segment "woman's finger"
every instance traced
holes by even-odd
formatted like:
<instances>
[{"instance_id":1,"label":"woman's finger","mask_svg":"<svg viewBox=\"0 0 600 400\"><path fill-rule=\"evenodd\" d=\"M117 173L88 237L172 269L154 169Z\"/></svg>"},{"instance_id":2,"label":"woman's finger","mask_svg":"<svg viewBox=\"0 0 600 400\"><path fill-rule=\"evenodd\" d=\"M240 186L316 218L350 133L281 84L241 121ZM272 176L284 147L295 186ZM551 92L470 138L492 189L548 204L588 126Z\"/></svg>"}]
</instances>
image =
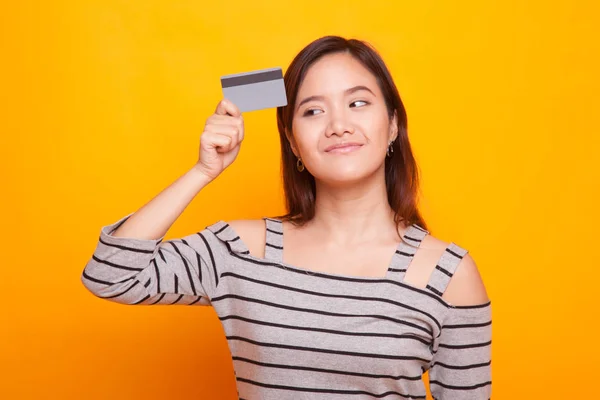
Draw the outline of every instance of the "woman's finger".
<instances>
[{"instance_id":1,"label":"woman's finger","mask_svg":"<svg viewBox=\"0 0 600 400\"><path fill-rule=\"evenodd\" d=\"M216 109L215 114L220 115L229 115L235 117L239 117L241 114L237 106L227 99L222 99L218 104Z\"/></svg>"}]
</instances>

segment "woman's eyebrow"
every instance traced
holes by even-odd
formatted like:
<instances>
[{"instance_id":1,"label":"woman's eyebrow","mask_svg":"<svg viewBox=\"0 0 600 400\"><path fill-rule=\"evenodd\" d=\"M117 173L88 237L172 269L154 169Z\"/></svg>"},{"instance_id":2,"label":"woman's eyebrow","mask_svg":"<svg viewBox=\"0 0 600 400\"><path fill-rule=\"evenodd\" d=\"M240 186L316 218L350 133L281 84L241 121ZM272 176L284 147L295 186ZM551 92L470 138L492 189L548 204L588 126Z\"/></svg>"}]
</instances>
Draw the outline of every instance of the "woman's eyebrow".
<instances>
[{"instance_id":1,"label":"woman's eyebrow","mask_svg":"<svg viewBox=\"0 0 600 400\"><path fill-rule=\"evenodd\" d=\"M346 95L352 94L359 91L364 90L370 92L374 97L375 95L372 90L367 87L363 85L359 85L345 90L344 93ZM324 96L320 95L314 95L305 98L301 101L297 105L296 109L300 108L302 105L311 101L322 101L324 100Z\"/></svg>"},{"instance_id":2,"label":"woman's eyebrow","mask_svg":"<svg viewBox=\"0 0 600 400\"><path fill-rule=\"evenodd\" d=\"M355 93L356 92L363 90L370 92L374 97L375 95L375 94L372 90L367 87L363 85L359 85L357 86L356 86L346 90L345 93L346 95Z\"/></svg>"},{"instance_id":3,"label":"woman's eyebrow","mask_svg":"<svg viewBox=\"0 0 600 400\"><path fill-rule=\"evenodd\" d=\"M324 96L318 95L315 95L304 98L301 102L300 101L296 107L296 109L300 108L302 105L311 101L322 101L324 100Z\"/></svg>"}]
</instances>

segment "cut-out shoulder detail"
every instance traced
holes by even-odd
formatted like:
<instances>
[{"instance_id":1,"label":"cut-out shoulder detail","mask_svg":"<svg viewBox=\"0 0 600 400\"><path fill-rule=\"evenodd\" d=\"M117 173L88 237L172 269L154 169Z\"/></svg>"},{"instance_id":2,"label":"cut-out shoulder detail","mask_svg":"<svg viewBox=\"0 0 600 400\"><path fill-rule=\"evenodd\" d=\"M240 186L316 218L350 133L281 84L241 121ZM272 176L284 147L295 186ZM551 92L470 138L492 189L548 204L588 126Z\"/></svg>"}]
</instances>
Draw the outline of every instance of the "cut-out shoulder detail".
<instances>
[{"instance_id":1,"label":"cut-out shoulder detail","mask_svg":"<svg viewBox=\"0 0 600 400\"><path fill-rule=\"evenodd\" d=\"M487 295L483 281L473 260L467 250L452 242L447 242L428 234L424 239L420 251L417 255L420 256L419 261L413 268L408 270L408 281L418 287L424 287L442 298L451 306L461 308L471 308L486 307L490 301Z\"/></svg>"},{"instance_id":2,"label":"cut-out shoulder detail","mask_svg":"<svg viewBox=\"0 0 600 400\"><path fill-rule=\"evenodd\" d=\"M251 220L233 220L227 222L240 237L242 242L245 244L253 257L264 258L265 246L265 221L262 219L253 219Z\"/></svg>"},{"instance_id":3,"label":"cut-out shoulder detail","mask_svg":"<svg viewBox=\"0 0 600 400\"><path fill-rule=\"evenodd\" d=\"M437 262L449 244L443 241L428 234L423 239L418 251L415 255L415 260L412 266L407 269L406 275L403 279L403 282L410 284L421 289L426 290L426 286L435 268Z\"/></svg>"},{"instance_id":4,"label":"cut-out shoulder detail","mask_svg":"<svg viewBox=\"0 0 600 400\"><path fill-rule=\"evenodd\" d=\"M483 282L476 265L468 252L458 265L455 273L450 281L446 290L441 298L450 305L458 307L484 307L489 301ZM423 262L428 267L418 271L412 270L413 273L409 280L404 280L404 283L425 291L426 283L436 266L435 262L439 257L452 244L429 234L424 237L419 249ZM265 259L266 227L264 219L249 219L247 220L234 220L226 222L239 235L241 240L247 247L251 256L260 259Z\"/></svg>"},{"instance_id":5,"label":"cut-out shoulder detail","mask_svg":"<svg viewBox=\"0 0 600 400\"><path fill-rule=\"evenodd\" d=\"M488 303L489 299L482 279L476 264L470 254L466 254L458 265L455 273L449 284L443 297L447 302L456 306L482 306Z\"/></svg>"}]
</instances>

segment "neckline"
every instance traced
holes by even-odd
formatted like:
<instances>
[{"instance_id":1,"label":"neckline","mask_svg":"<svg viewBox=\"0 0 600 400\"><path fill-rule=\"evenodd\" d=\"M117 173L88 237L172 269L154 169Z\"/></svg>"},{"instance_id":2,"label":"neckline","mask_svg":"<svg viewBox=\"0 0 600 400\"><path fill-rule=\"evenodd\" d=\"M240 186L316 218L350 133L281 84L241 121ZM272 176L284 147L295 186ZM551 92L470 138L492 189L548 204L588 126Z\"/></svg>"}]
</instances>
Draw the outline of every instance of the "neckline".
<instances>
[{"instance_id":1,"label":"neckline","mask_svg":"<svg viewBox=\"0 0 600 400\"><path fill-rule=\"evenodd\" d=\"M418 287L399 278L390 276L390 265L384 277L362 277L354 275L335 273L330 273L313 271L297 266L278 261L253 256L233 227L223 220L219 221L207 227L216 237L225 243L230 253L238 258L247 260L254 263L267 266L269 265L288 270L308 276L313 276L328 279L337 279L358 282L371 282L375 283L379 282L388 283L400 286L412 291L422 294L435 300L447 308L462 309L472 309L490 307L491 300L485 303L473 305L455 305L446 301L445 299L431 292L424 288ZM424 238L430 232L414 223L413 222L406 230L402 236L404 239L410 231L411 232L410 228L416 229L417 233L422 234ZM411 249L415 249L415 253L421 247L407 244L402 240L398 245L393 257L398 257L398 248ZM412 258L406 267L407 269L412 263Z\"/></svg>"},{"instance_id":2,"label":"neckline","mask_svg":"<svg viewBox=\"0 0 600 400\"><path fill-rule=\"evenodd\" d=\"M268 264L275 264L298 273L303 273L304 275L322 277L334 279L339 279L359 281L371 281L376 282L381 281L392 280L400 283L418 291L426 292L426 290L409 284L398 278L392 278L391 274L396 272L392 269L398 262L398 257L409 253L412 257L404 268L405 272L412 264L414 254L420 248L421 240L418 240L418 245L410 244L405 240L416 241L409 234L414 233L419 231L423 232L425 237L429 232L413 223L408 226L402 235L401 240L396 247L394 252L389 260L385 275L376 277L370 276L363 276L339 273L316 271L284 262L282 257L278 260L270 259L266 257L266 249L265 252L265 257L257 257L252 255L246 245L234 229L226 222L221 220L216 225L220 226L217 232L222 233L229 230L230 234L226 237L231 237L231 239L224 239L231 245L236 245L232 249L244 254L244 256L261 263ZM275 222L279 225L279 233L283 239L283 221L277 219L263 217L266 225L268 219ZM411 253L408 249L413 249L415 250ZM283 252L283 245L279 251ZM404 272L401 272L401 276L404 277Z\"/></svg>"}]
</instances>

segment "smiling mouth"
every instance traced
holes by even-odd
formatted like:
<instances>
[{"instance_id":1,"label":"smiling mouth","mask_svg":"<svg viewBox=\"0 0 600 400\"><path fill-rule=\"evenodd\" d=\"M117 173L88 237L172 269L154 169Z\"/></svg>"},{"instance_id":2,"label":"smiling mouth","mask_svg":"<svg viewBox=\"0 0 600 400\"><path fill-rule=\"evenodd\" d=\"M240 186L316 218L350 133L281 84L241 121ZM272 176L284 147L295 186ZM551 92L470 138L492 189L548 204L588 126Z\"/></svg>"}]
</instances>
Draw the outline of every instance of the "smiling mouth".
<instances>
[{"instance_id":1,"label":"smiling mouth","mask_svg":"<svg viewBox=\"0 0 600 400\"><path fill-rule=\"evenodd\" d=\"M331 146L325 149L325 152L330 153L347 153L355 151L361 148L363 144L355 143L344 143L346 144L342 144Z\"/></svg>"}]
</instances>

